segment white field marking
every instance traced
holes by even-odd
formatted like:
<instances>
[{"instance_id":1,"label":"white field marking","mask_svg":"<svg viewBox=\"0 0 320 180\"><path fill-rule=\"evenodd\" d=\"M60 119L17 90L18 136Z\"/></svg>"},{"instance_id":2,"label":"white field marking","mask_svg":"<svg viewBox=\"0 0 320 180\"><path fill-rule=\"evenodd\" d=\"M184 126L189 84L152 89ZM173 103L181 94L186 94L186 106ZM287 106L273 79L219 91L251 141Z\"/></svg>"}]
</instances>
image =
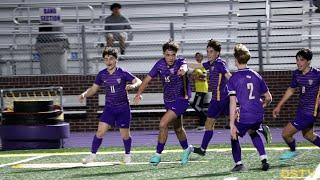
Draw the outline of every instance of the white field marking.
<instances>
[{"instance_id":1,"label":"white field marking","mask_svg":"<svg viewBox=\"0 0 320 180\"><path fill-rule=\"evenodd\" d=\"M88 152L57 152L55 153L34 153L14 154L0 154L0 158L3 157L15 157L34 156L40 156L44 155L53 156L75 155L86 155L90 153ZM226 152L231 151L231 148L214 148L212 149L208 149L205 151L210 152ZM156 151L152 150L134 150L130 152L133 154L155 153L154 152ZM287 150L290 148L286 147L266 147L266 150L275 151L280 151ZM125 152L121 151L111 151L109 152L99 152L96 154L107 154L105 155L112 154L122 154ZM304 147L297 147L297 149L304 150L309 150L318 149L318 147L314 146L308 146ZM169 153L182 152L182 150L180 149L172 149L170 150L166 150L162 153ZM249 148L241 148L242 151L256 151L256 148L251 147Z\"/></svg>"},{"instance_id":2,"label":"white field marking","mask_svg":"<svg viewBox=\"0 0 320 180\"><path fill-rule=\"evenodd\" d=\"M228 178L224 178L224 180L238 180L238 178L236 177L226 177Z\"/></svg>"},{"instance_id":3,"label":"white field marking","mask_svg":"<svg viewBox=\"0 0 320 180\"><path fill-rule=\"evenodd\" d=\"M18 164L10 167L15 168L31 168L40 169L59 168L65 168L84 167L95 167L104 166L123 165L147 165L151 163L147 162L137 162L125 163L116 161L114 162L95 162L86 164L78 163L57 163L39 164ZM161 162L161 164L179 164L182 162L178 161L173 161L171 162L167 161L163 161L165 162ZM190 161L187 163L207 163L210 161Z\"/></svg>"},{"instance_id":4,"label":"white field marking","mask_svg":"<svg viewBox=\"0 0 320 180\"><path fill-rule=\"evenodd\" d=\"M306 176L305 180L315 180L320 179L320 165L319 163L315 171L307 177Z\"/></svg>"},{"instance_id":5,"label":"white field marking","mask_svg":"<svg viewBox=\"0 0 320 180\"><path fill-rule=\"evenodd\" d=\"M41 155L33 157L18 161L10 163L5 164L1 164L0 167L1 168L8 166L12 166L14 165L23 163L31 161L36 159L40 159L41 158L51 156L49 155Z\"/></svg>"}]
</instances>

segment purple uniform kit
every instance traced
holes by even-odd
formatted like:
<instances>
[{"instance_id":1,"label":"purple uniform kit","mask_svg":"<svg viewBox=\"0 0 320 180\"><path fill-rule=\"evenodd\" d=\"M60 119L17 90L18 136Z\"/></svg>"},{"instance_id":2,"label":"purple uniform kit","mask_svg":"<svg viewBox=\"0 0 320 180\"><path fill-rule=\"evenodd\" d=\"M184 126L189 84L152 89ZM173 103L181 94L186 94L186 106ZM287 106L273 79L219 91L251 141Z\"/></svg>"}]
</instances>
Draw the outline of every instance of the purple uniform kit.
<instances>
[{"instance_id":1,"label":"purple uniform kit","mask_svg":"<svg viewBox=\"0 0 320 180\"><path fill-rule=\"evenodd\" d=\"M161 162L161 155L168 137L169 123L171 123L183 150L181 157L181 165L187 164L190 154L192 150L192 146L189 146L185 130L183 126L182 119L177 118L185 112L189 105L189 98L191 98L191 89L189 81L186 74L188 70L185 58L177 57L177 52L179 48L178 44L171 40L162 45L162 49L164 57L157 61L146 77L144 79L134 99L135 104L139 104L142 99L142 94L145 89L150 81L155 77L159 77L162 83L163 87L163 96L165 107L167 111L160 119L158 140L156 148L156 152L150 159L150 164L156 166Z\"/></svg>"},{"instance_id":2,"label":"purple uniform kit","mask_svg":"<svg viewBox=\"0 0 320 180\"><path fill-rule=\"evenodd\" d=\"M120 133L123 140L125 152L124 157L124 163L131 163L131 155L130 153L132 140L130 134L130 127L131 115L127 91L133 89L137 87L141 84L141 80L134 76L130 73L117 66L118 58L118 53L116 49L109 48L111 49L104 49L102 57L104 58L104 62L107 67L99 72L92 86L86 91L80 95L79 100L82 101L86 98L92 96L98 92L101 87L105 92L105 104L103 112L100 117L100 121L98 125L98 129L93 139L91 149L91 154L82 160L83 164L94 162L96 158L96 154L102 142L104 136L109 129L113 127L119 127Z\"/></svg>"},{"instance_id":3,"label":"purple uniform kit","mask_svg":"<svg viewBox=\"0 0 320 180\"><path fill-rule=\"evenodd\" d=\"M280 160L284 161L289 160L297 156L298 154L296 151L296 142L293 136L299 131L301 131L304 138L315 145L320 147L320 140L319 136L315 133L313 129L315 120L318 112L320 88L320 70L315 68L311 67L311 62L313 54L311 50L306 48L302 48L297 52L296 56L296 60L297 70L293 71L292 75L292 79L290 85L281 99L276 106L273 111L273 117L276 118L280 115L281 108L290 97L295 93L296 89L300 90L299 91L299 98L298 107L296 111L296 117L284 127L282 132L282 136L284 140L287 144L290 149L286 151L280 156Z\"/></svg>"},{"instance_id":4,"label":"purple uniform kit","mask_svg":"<svg viewBox=\"0 0 320 180\"><path fill-rule=\"evenodd\" d=\"M135 77L130 73L125 71L118 67L113 74L109 74L106 69L99 72L96 78L95 83L104 89L106 94L105 99L105 104L103 112L101 116L100 115L100 120L112 126L115 126L123 128L129 128L131 117L130 108L126 90L125 88L127 83L132 81Z\"/></svg>"},{"instance_id":5,"label":"purple uniform kit","mask_svg":"<svg viewBox=\"0 0 320 180\"><path fill-rule=\"evenodd\" d=\"M269 165L267 162L267 156L263 142L258 132L259 129L263 120L264 112L264 108L272 101L272 97L266 84L262 77L255 71L247 67L247 63L250 59L251 56L249 50L242 44L237 44L234 49L235 64L239 71L234 72L227 85L230 97L230 123L231 143L233 159L235 163L235 167L230 171L236 172L246 170L241 160L241 148L238 137L243 137L248 132L253 144L257 150L262 164L262 170L265 171L269 169ZM237 110L237 102L239 105L239 110ZM264 96L263 100L260 98Z\"/></svg>"},{"instance_id":6,"label":"purple uniform kit","mask_svg":"<svg viewBox=\"0 0 320 180\"><path fill-rule=\"evenodd\" d=\"M163 96L165 107L167 110L171 110L176 113L177 117L181 115L185 112L189 105L189 101L187 100L191 98L191 89L189 81L185 82L184 83L183 77L181 77L177 75L177 71L180 69L181 65L186 64L186 60L183 58L178 58L172 66L168 66L164 58L162 58L157 62L148 74L150 77L154 78L157 76L159 76L161 80L163 87ZM188 99L184 97L186 93L188 97ZM186 90L187 92L184 91Z\"/></svg>"}]
</instances>

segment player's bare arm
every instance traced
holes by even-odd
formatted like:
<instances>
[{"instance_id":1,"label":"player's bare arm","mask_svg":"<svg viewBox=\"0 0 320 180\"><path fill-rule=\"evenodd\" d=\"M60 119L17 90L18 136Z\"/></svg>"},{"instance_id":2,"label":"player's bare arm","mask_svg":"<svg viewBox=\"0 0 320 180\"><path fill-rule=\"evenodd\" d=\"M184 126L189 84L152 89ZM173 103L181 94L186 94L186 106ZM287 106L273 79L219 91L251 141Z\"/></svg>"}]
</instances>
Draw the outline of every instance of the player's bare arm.
<instances>
[{"instance_id":1,"label":"player's bare arm","mask_svg":"<svg viewBox=\"0 0 320 180\"><path fill-rule=\"evenodd\" d=\"M178 69L177 75L181 76L180 77L184 75L185 75L188 70L188 68L187 64L183 64L183 66L182 64L179 70Z\"/></svg>"},{"instance_id":2,"label":"player's bare arm","mask_svg":"<svg viewBox=\"0 0 320 180\"><path fill-rule=\"evenodd\" d=\"M294 88L289 87L286 91L279 103L278 103L276 107L273 111L273 117L275 118L279 115L282 105L294 94L295 90Z\"/></svg>"},{"instance_id":3,"label":"player's bare arm","mask_svg":"<svg viewBox=\"0 0 320 180\"><path fill-rule=\"evenodd\" d=\"M226 72L224 75L226 79L227 77L228 81L232 75L230 72Z\"/></svg>"},{"instance_id":4,"label":"player's bare arm","mask_svg":"<svg viewBox=\"0 0 320 180\"><path fill-rule=\"evenodd\" d=\"M86 97L90 97L97 93L100 88L99 85L95 84L94 84L79 96L79 101L82 102Z\"/></svg>"},{"instance_id":5,"label":"player's bare arm","mask_svg":"<svg viewBox=\"0 0 320 180\"><path fill-rule=\"evenodd\" d=\"M148 84L152 79L152 77L148 75L147 75L142 82L134 98L134 104L137 105L138 105L142 98L141 94L143 93Z\"/></svg>"},{"instance_id":6,"label":"player's bare arm","mask_svg":"<svg viewBox=\"0 0 320 180\"><path fill-rule=\"evenodd\" d=\"M237 138L237 131L238 131L235 125L235 121L237 117L236 101L236 97L235 95L231 95L230 98L230 108L229 106L230 110L230 132L232 139L236 140Z\"/></svg>"},{"instance_id":7,"label":"player's bare arm","mask_svg":"<svg viewBox=\"0 0 320 180\"><path fill-rule=\"evenodd\" d=\"M132 80L131 84L126 85L126 90L131 90L136 88L140 86L142 82L139 78L135 77L136 78Z\"/></svg>"},{"instance_id":8,"label":"player's bare arm","mask_svg":"<svg viewBox=\"0 0 320 180\"><path fill-rule=\"evenodd\" d=\"M267 91L264 95L265 99L264 97L263 106L263 108L267 107L272 101L272 96L270 92L271 91Z\"/></svg>"}]
</instances>

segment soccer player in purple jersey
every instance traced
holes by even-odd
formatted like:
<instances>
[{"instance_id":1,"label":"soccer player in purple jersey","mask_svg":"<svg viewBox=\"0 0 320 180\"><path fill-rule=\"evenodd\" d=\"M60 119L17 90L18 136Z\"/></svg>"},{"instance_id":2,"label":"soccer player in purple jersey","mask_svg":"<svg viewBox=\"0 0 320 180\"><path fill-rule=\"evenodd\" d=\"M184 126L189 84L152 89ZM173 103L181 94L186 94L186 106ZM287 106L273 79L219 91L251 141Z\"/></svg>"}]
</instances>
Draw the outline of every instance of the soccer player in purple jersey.
<instances>
[{"instance_id":1,"label":"soccer player in purple jersey","mask_svg":"<svg viewBox=\"0 0 320 180\"><path fill-rule=\"evenodd\" d=\"M198 154L204 156L209 143L212 138L215 124L217 118L221 115L227 116L229 113L229 98L227 89L226 84L231 75L229 71L226 66L226 62L220 58L220 54L221 50L221 46L220 42L212 39L208 41L207 48L207 53L208 61L201 64L187 63L192 68L199 68L203 67L207 70L209 70L209 85L212 92L212 98L209 105L208 109L207 118L205 124L205 131L202 142L201 147L194 147L193 152Z\"/></svg>"},{"instance_id":2,"label":"soccer player in purple jersey","mask_svg":"<svg viewBox=\"0 0 320 180\"><path fill-rule=\"evenodd\" d=\"M155 166L161 162L161 154L164 149L165 144L167 140L168 134L168 124L172 121L174 130L181 145L184 150L181 159L181 164L185 165L188 161L192 146L189 147L187 139L186 133L181 120L176 118L185 112L189 105L189 101L188 100L191 96L191 88L188 80L185 75L188 69L185 58L177 58L176 54L179 48L177 44L172 41L170 41L162 45L163 53L164 57L157 61L156 63L148 74L144 79L136 95L134 100L135 104L139 103L142 97L141 95L147 86L150 81L157 76L159 76L162 82L164 89L163 94L165 107L168 111L160 118L158 142L156 149L156 154L150 158L150 163Z\"/></svg>"},{"instance_id":3,"label":"soccer player in purple jersey","mask_svg":"<svg viewBox=\"0 0 320 180\"><path fill-rule=\"evenodd\" d=\"M296 57L296 62L298 69L293 72L291 83L282 98L273 111L273 117L275 118L279 115L281 108L286 101L294 94L296 88L299 87L300 91L299 102L298 107L296 111L296 115L295 119L287 124L284 128L282 132L282 136L285 141L291 150L285 152L280 156L280 160L286 160L294 158L297 155L296 150L296 144L295 140L293 136L299 131L302 131L303 137L315 145L320 147L320 139L318 135L314 133L313 129L316 118L318 108L318 104L320 91L320 70L311 67L311 60L313 55L311 50L303 48L297 52Z\"/></svg>"},{"instance_id":4,"label":"soccer player in purple jersey","mask_svg":"<svg viewBox=\"0 0 320 180\"><path fill-rule=\"evenodd\" d=\"M251 69L247 68L247 63L250 59L251 56L249 50L242 44L237 44L234 49L235 64L238 69L229 80L227 85L228 87L230 98L230 124L231 142L233 159L236 165L231 171L234 172L246 170L241 161L241 149L238 137L243 137L247 131L251 138L253 144L259 153L262 164L262 170L266 171L270 168L267 162L267 157L263 142L259 134L257 133L262 123L264 115L264 108L272 101L272 97L267 86L263 79L258 73ZM237 100L240 106L240 116L237 115ZM259 97L264 96L264 101Z\"/></svg>"},{"instance_id":5,"label":"soccer player in purple jersey","mask_svg":"<svg viewBox=\"0 0 320 180\"><path fill-rule=\"evenodd\" d=\"M124 70L117 66L118 58L118 52L114 49L106 49L103 53L104 62L108 68L101 70L96 77L94 84L87 90L79 96L79 100L82 101L87 97L90 97L97 93L100 87L104 89L106 94L105 99L105 106L98 125L98 129L93 139L91 150L91 154L82 160L83 164L94 162L96 157L96 154L102 142L102 140L105 134L110 128L115 126L119 127L120 133L123 140L125 150L124 161L126 163L131 163L131 157L130 153L132 140L130 134L130 128L131 115L129 103L127 95L127 90L133 89L137 87L141 84L141 80L130 73ZM129 82L131 84L126 84Z\"/></svg>"}]
</instances>

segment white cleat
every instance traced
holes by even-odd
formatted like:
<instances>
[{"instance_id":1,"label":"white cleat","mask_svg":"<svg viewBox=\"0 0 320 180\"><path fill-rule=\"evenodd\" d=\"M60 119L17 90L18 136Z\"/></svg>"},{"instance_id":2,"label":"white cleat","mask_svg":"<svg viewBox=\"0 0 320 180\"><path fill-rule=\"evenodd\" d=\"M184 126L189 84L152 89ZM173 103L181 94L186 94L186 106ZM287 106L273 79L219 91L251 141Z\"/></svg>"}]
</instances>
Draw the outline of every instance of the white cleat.
<instances>
[{"instance_id":1,"label":"white cleat","mask_svg":"<svg viewBox=\"0 0 320 180\"><path fill-rule=\"evenodd\" d=\"M96 154L91 154L89 155L85 158L82 159L82 163L85 164L94 162L96 158Z\"/></svg>"},{"instance_id":2,"label":"white cleat","mask_svg":"<svg viewBox=\"0 0 320 180\"><path fill-rule=\"evenodd\" d=\"M124 163L127 164L131 163L131 154L124 154Z\"/></svg>"}]
</instances>

